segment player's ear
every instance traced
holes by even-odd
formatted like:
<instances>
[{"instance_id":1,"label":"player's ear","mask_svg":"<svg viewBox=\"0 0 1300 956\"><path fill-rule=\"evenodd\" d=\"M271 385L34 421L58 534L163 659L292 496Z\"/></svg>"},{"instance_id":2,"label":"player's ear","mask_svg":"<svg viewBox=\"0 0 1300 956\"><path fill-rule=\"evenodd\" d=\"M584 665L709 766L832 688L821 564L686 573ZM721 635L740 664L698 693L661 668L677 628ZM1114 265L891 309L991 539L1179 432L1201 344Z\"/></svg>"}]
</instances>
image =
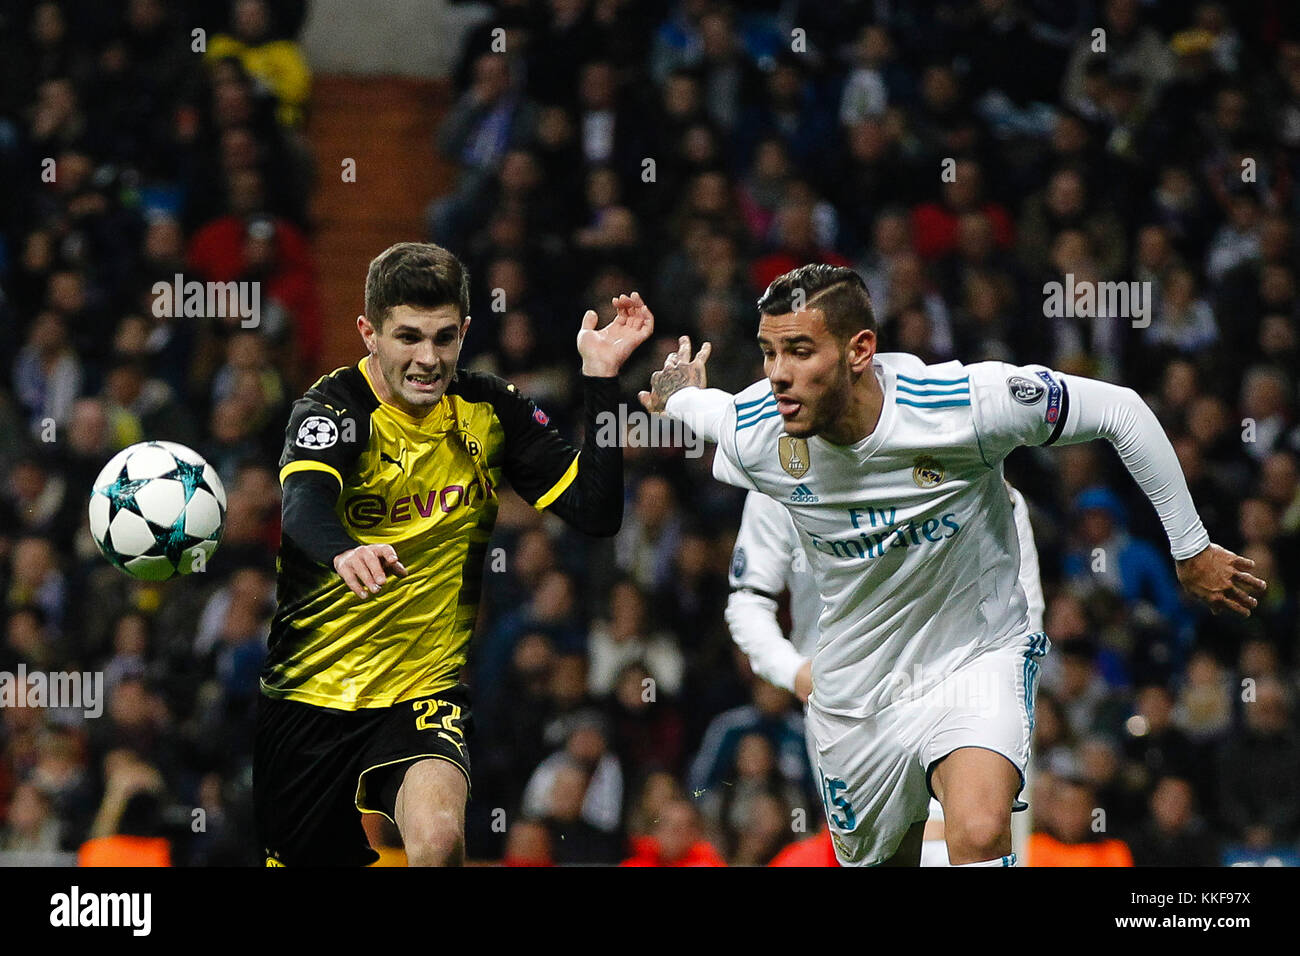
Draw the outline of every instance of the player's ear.
<instances>
[{"instance_id":1,"label":"player's ear","mask_svg":"<svg viewBox=\"0 0 1300 956\"><path fill-rule=\"evenodd\" d=\"M375 350L374 338L377 333L377 331L373 325L364 314L357 316L357 327L369 352L373 354Z\"/></svg>"},{"instance_id":2,"label":"player's ear","mask_svg":"<svg viewBox=\"0 0 1300 956\"><path fill-rule=\"evenodd\" d=\"M861 374L869 368L876 352L877 343L875 331L869 329L864 329L857 332L849 341L849 346L847 350L849 369L856 374Z\"/></svg>"},{"instance_id":3,"label":"player's ear","mask_svg":"<svg viewBox=\"0 0 1300 956\"><path fill-rule=\"evenodd\" d=\"M459 331L459 336L462 344L471 323L471 316L467 314L463 319Z\"/></svg>"}]
</instances>

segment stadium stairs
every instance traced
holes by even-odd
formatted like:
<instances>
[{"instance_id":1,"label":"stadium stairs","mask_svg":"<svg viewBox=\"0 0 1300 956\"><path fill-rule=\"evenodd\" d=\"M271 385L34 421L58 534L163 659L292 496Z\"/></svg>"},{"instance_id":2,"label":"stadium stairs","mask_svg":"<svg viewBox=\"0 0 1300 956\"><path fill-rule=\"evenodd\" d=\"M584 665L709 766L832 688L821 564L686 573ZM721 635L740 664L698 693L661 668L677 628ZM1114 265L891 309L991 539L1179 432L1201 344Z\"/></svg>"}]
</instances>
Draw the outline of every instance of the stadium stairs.
<instances>
[{"instance_id":1,"label":"stadium stairs","mask_svg":"<svg viewBox=\"0 0 1300 956\"><path fill-rule=\"evenodd\" d=\"M317 229L314 246L324 326L322 372L354 362L362 351L353 322L362 309L365 269L372 257L395 241L424 239L424 209L431 198L449 189L455 170L434 152L434 132L453 95L447 83L409 78L331 75L315 77L311 117L307 130L319 172L313 210ZM344 182L342 162L348 158L356 160L356 182Z\"/></svg>"}]
</instances>

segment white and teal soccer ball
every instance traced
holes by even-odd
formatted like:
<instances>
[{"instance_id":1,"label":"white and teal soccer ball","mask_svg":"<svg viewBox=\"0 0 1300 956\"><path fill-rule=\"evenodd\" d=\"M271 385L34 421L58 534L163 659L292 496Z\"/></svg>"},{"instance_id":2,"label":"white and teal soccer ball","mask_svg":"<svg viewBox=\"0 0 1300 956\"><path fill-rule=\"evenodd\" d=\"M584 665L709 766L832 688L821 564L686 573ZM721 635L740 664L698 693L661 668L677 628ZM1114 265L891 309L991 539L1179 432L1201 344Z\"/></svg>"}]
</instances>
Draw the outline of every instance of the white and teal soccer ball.
<instances>
[{"instance_id":1,"label":"white and teal soccer ball","mask_svg":"<svg viewBox=\"0 0 1300 956\"><path fill-rule=\"evenodd\" d=\"M95 482L89 505L90 530L101 551L113 565L135 578L158 581L204 569L221 538L226 509L226 494L217 473L197 452L175 442L147 441L123 449L105 465Z\"/></svg>"}]
</instances>

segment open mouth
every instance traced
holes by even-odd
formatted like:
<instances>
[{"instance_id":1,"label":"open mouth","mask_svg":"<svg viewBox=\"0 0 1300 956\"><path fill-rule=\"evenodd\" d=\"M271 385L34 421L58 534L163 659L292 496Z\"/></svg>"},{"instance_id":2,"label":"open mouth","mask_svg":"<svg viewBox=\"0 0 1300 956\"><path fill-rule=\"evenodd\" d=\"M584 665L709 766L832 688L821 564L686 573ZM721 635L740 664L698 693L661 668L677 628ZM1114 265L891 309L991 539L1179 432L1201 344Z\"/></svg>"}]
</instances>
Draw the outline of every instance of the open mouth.
<instances>
[{"instance_id":1,"label":"open mouth","mask_svg":"<svg viewBox=\"0 0 1300 956\"><path fill-rule=\"evenodd\" d=\"M777 408L780 414L785 418L789 418L797 414L802 407L802 403L788 398L778 398L777 403Z\"/></svg>"},{"instance_id":2,"label":"open mouth","mask_svg":"<svg viewBox=\"0 0 1300 956\"><path fill-rule=\"evenodd\" d=\"M441 374L433 374L408 373L404 379L406 384L417 391L426 392L433 392L441 381Z\"/></svg>"}]
</instances>

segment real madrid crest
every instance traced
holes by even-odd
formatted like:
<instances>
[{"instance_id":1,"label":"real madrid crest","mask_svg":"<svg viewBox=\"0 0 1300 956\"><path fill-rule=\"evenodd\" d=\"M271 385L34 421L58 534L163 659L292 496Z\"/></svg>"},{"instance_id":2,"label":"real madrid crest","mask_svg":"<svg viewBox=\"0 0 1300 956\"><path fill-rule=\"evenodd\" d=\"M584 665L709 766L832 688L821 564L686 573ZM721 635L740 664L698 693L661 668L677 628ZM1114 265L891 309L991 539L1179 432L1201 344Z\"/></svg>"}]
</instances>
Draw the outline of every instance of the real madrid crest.
<instances>
[{"instance_id":1,"label":"real madrid crest","mask_svg":"<svg viewBox=\"0 0 1300 956\"><path fill-rule=\"evenodd\" d=\"M795 479L801 478L808 472L810 465L809 447L806 439L786 435L782 435L778 440L778 456L783 469Z\"/></svg>"},{"instance_id":2,"label":"real madrid crest","mask_svg":"<svg viewBox=\"0 0 1300 956\"><path fill-rule=\"evenodd\" d=\"M912 474L915 484L919 487L924 489L933 488L943 481L945 474L944 466L935 458L928 456L919 456L915 461Z\"/></svg>"}]
</instances>

